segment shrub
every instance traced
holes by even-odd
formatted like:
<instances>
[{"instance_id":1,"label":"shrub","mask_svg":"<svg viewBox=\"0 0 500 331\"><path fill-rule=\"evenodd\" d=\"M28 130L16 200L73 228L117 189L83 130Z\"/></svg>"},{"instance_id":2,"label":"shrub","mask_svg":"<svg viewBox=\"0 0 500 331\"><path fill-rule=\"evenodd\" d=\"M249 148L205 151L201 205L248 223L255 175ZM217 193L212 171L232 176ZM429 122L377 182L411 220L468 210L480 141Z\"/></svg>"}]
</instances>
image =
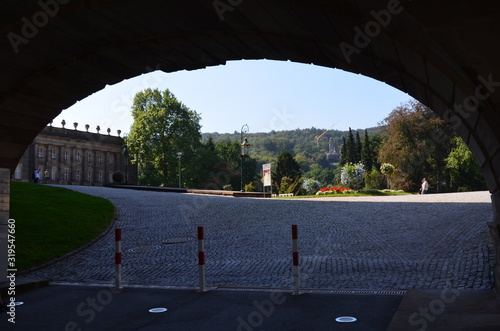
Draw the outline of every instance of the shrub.
<instances>
[{"instance_id":1,"label":"shrub","mask_svg":"<svg viewBox=\"0 0 500 331\"><path fill-rule=\"evenodd\" d=\"M223 188L223 190L230 191L232 191L233 190L232 185L228 184L229 185L224 185Z\"/></svg>"},{"instance_id":2,"label":"shrub","mask_svg":"<svg viewBox=\"0 0 500 331\"><path fill-rule=\"evenodd\" d=\"M348 164L342 167L341 172L341 183L355 190L358 190L364 187L364 176L365 172L364 167L362 163L356 164Z\"/></svg>"},{"instance_id":3,"label":"shrub","mask_svg":"<svg viewBox=\"0 0 500 331\"><path fill-rule=\"evenodd\" d=\"M382 193L377 189L363 189L359 191L361 193L373 195L379 195Z\"/></svg>"},{"instance_id":4,"label":"shrub","mask_svg":"<svg viewBox=\"0 0 500 331\"><path fill-rule=\"evenodd\" d=\"M384 189L380 191L383 192L390 192L403 193L406 191L402 190L388 189Z\"/></svg>"},{"instance_id":5,"label":"shrub","mask_svg":"<svg viewBox=\"0 0 500 331\"><path fill-rule=\"evenodd\" d=\"M302 189L304 190L305 194L310 195L314 194L320 190L321 186L320 182L316 180L308 178L305 178L302 184Z\"/></svg>"},{"instance_id":6,"label":"shrub","mask_svg":"<svg viewBox=\"0 0 500 331\"><path fill-rule=\"evenodd\" d=\"M392 164L388 163L383 163L380 168L382 174L389 176L393 175L395 171L395 167Z\"/></svg>"},{"instance_id":7,"label":"shrub","mask_svg":"<svg viewBox=\"0 0 500 331\"><path fill-rule=\"evenodd\" d=\"M256 187L253 182L249 182L251 183L245 185L244 188L245 191L248 192L254 192L256 191Z\"/></svg>"},{"instance_id":8,"label":"shrub","mask_svg":"<svg viewBox=\"0 0 500 331\"><path fill-rule=\"evenodd\" d=\"M387 187L387 180L385 175L384 175L375 169L370 172L365 174L365 185L366 189L373 189L377 190L379 189L383 189Z\"/></svg>"},{"instance_id":9,"label":"shrub","mask_svg":"<svg viewBox=\"0 0 500 331\"><path fill-rule=\"evenodd\" d=\"M302 178L297 178L299 179L294 180L291 178L284 176L286 177L282 177L281 182L279 189L279 193L281 194L294 193L294 195L298 195L299 192L301 187L302 182Z\"/></svg>"}]
</instances>

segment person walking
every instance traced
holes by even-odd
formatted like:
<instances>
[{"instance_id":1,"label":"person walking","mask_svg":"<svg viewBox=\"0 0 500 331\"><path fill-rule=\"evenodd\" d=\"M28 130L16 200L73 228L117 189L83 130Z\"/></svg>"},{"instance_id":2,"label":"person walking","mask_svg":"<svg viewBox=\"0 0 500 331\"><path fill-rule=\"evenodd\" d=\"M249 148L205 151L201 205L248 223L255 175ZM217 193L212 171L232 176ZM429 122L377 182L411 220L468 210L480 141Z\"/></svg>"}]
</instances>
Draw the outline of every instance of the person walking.
<instances>
[{"instance_id":1,"label":"person walking","mask_svg":"<svg viewBox=\"0 0 500 331\"><path fill-rule=\"evenodd\" d=\"M37 184L39 182L40 176L39 170L35 169L33 171L33 175L34 183Z\"/></svg>"},{"instance_id":2,"label":"person walking","mask_svg":"<svg viewBox=\"0 0 500 331\"><path fill-rule=\"evenodd\" d=\"M420 194L428 194L428 190L429 186L427 181L425 177L424 179L423 177L421 186L420 190Z\"/></svg>"}]
</instances>

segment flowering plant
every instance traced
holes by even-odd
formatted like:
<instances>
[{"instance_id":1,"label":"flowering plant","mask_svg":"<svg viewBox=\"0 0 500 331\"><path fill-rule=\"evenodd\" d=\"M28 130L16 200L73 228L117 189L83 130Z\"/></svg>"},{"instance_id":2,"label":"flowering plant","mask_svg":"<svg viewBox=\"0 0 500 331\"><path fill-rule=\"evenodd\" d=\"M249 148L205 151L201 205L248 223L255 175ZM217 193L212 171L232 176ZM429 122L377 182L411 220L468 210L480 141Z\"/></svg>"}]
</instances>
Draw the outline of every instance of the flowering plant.
<instances>
[{"instance_id":1,"label":"flowering plant","mask_svg":"<svg viewBox=\"0 0 500 331\"><path fill-rule=\"evenodd\" d=\"M334 186L332 187L325 187L320 189L316 194L317 195L333 194L340 193L350 193L353 191L349 188L340 186Z\"/></svg>"},{"instance_id":2,"label":"flowering plant","mask_svg":"<svg viewBox=\"0 0 500 331\"><path fill-rule=\"evenodd\" d=\"M341 183L350 187L356 190L363 188L364 182L364 176L365 172L363 163L351 164L349 163L341 168Z\"/></svg>"},{"instance_id":3,"label":"flowering plant","mask_svg":"<svg viewBox=\"0 0 500 331\"><path fill-rule=\"evenodd\" d=\"M321 187L321 185L319 181L307 178L303 180L302 187L306 194L315 194Z\"/></svg>"}]
</instances>

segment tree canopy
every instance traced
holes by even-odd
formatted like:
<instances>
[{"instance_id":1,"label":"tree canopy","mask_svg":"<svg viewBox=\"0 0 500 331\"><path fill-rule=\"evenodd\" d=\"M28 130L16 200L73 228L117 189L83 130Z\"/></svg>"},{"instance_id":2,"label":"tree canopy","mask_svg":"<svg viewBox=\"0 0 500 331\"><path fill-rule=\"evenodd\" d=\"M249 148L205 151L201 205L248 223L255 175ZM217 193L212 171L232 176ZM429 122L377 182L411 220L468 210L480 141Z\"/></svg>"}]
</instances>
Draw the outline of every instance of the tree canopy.
<instances>
[{"instance_id":1,"label":"tree canopy","mask_svg":"<svg viewBox=\"0 0 500 331\"><path fill-rule=\"evenodd\" d=\"M295 186L290 191L294 191L298 181L300 180L302 174L299 163L295 160L291 153L287 151L283 151L279 156L277 160L277 165L276 170L273 177L275 178L276 187L278 191L282 191L287 190L291 185ZM287 181L286 188L283 187L283 181ZM281 192L284 193L293 193L291 192Z\"/></svg>"},{"instance_id":2,"label":"tree canopy","mask_svg":"<svg viewBox=\"0 0 500 331\"><path fill-rule=\"evenodd\" d=\"M126 141L132 162L138 165L140 185L167 186L178 186L179 160L178 153L181 152L182 186L210 189L240 189L241 184L259 190L263 187L258 174L263 163L272 163L274 191L297 193L304 178L316 180L323 186L340 184L342 177L341 166L362 162L365 176L364 185L369 188L382 188L389 183L392 188L417 191L422 177L427 177L433 191L485 189L484 180L470 151L463 141L455 139L452 130L428 108L413 100L394 109L379 127L360 130L341 131L337 130L309 129L247 134L252 146L249 157L240 157L241 132L227 134L211 133L201 135L200 130L200 116L175 98L169 90L148 89L135 95L132 111L134 122ZM341 151L340 161L333 148ZM390 174L386 172L388 165L394 169ZM381 171L381 163L385 164Z\"/></svg>"},{"instance_id":3,"label":"tree canopy","mask_svg":"<svg viewBox=\"0 0 500 331\"><path fill-rule=\"evenodd\" d=\"M447 124L439 118L426 106L416 101L411 101L394 109L384 121L384 140L378 154L378 162L392 164L396 169L396 173L391 179L392 184L402 190L415 190L422 178L426 178L436 191L441 191L445 182L443 174L445 167L445 160L451 150L451 140L455 134Z\"/></svg>"},{"instance_id":4,"label":"tree canopy","mask_svg":"<svg viewBox=\"0 0 500 331\"><path fill-rule=\"evenodd\" d=\"M185 164L191 164L201 146L200 117L197 113L178 101L168 89L162 92L157 89L148 89L144 91L137 93L133 101L132 114L134 121L130 133L126 139L132 161L138 164L139 181L144 185L163 186L176 186L178 179L178 152L182 152L182 159ZM189 167L184 169L183 177L185 182L193 182L196 169Z\"/></svg>"},{"instance_id":5,"label":"tree canopy","mask_svg":"<svg viewBox=\"0 0 500 331\"><path fill-rule=\"evenodd\" d=\"M364 166L366 171L369 172L371 171L374 165L374 155L373 148L370 141L367 131L366 129L365 132L362 145L361 157L361 161Z\"/></svg>"},{"instance_id":6,"label":"tree canopy","mask_svg":"<svg viewBox=\"0 0 500 331\"><path fill-rule=\"evenodd\" d=\"M453 142L454 146L450 153L446 159L446 168L448 169L450 176L450 184L453 189L458 191L481 190L486 188L486 183L478 165L472 153L461 137L454 137Z\"/></svg>"}]
</instances>

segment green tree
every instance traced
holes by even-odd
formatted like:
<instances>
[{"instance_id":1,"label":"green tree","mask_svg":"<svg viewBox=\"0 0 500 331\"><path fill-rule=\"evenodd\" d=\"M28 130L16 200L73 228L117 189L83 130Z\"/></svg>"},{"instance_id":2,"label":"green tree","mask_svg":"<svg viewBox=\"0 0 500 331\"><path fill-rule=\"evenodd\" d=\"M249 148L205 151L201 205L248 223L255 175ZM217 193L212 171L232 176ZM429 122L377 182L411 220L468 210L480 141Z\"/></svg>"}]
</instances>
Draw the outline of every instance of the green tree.
<instances>
[{"instance_id":1,"label":"green tree","mask_svg":"<svg viewBox=\"0 0 500 331\"><path fill-rule=\"evenodd\" d=\"M132 107L132 114L134 121L129 135L126 140L133 162L138 164L139 181L142 185L163 186L177 186L178 180L178 161L177 152L183 152L182 161L184 165L183 173L184 185L188 186L197 180L196 169L188 165L194 164L201 145L200 117L197 113L178 101L168 89L162 92L157 89L147 89L136 94Z\"/></svg>"},{"instance_id":2,"label":"green tree","mask_svg":"<svg viewBox=\"0 0 500 331\"><path fill-rule=\"evenodd\" d=\"M369 137L366 129L365 128L365 133L363 141L361 157L361 161L364 165L367 172L368 173L370 173L373 167L373 159L374 159L372 146L371 146Z\"/></svg>"},{"instance_id":3,"label":"green tree","mask_svg":"<svg viewBox=\"0 0 500 331\"><path fill-rule=\"evenodd\" d=\"M325 169L329 169L331 166L331 165L328 161L326 157L326 154L322 154L321 156L317 158L317 164L321 167Z\"/></svg>"},{"instance_id":4,"label":"green tree","mask_svg":"<svg viewBox=\"0 0 500 331\"><path fill-rule=\"evenodd\" d=\"M218 143L214 146L218 161L214 166L214 170L210 175L210 180L214 189L220 189L227 185L231 185L232 189L239 190L241 185L240 156L240 143L237 141L232 141L227 140Z\"/></svg>"},{"instance_id":5,"label":"green tree","mask_svg":"<svg viewBox=\"0 0 500 331\"><path fill-rule=\"evenodd\" d=\"M255 159L249 156L245 156L242 158L243 174L243 186L254 182L256 178L256 175L257 163ZM240 187L241 185L241 178L240 180Z\"/></svg>"},{"instance_id":6,"label":"green tree","mask_svg":"<svg viewBox=\"0 0 500 331\"><path fill-rule=\"evenodd\" d=\"M346 159L346 164L353 163L351 164L357 163L356 160L356 147L354 137L351 128L349 128L348 139L347 137L346 146L346 154L347 152Z\"/></svg>"},{"instance_id":7,"label":"green tree","mask_svg":"<svg viewBox=\"0 0 500 331\"><path fill-rule=\"evenodd\" d=\"M216 146L214 142L211 136L202 144L197 157L198 161L193 164L189 166L197 169L198 176L197 180L194 184L196 188L215 189L219 189L219 186L211 184L218 182L214 177L217 172L218 174L218 167L220 160L217 154L216 150Z\"/></svg>"},{"instance_id":8,"label":"green tree","mask_svg":"<svg viewBox=\"0 0 500 331\"><path fill-rule=\"evenodd\" d=\"M377 157L379 153L380 148L384 139L383 135L379 133L375 133L377 134L370 135L370 137L369 137L371 149L373 153L373 167L380 171L380 165L377 161Z\"/></svg>"},{"instance_id":9,"label":"green tree","mask_svg":"<svg viewBox=\"0 0 500 331\"><path fill-rule=\"evenodd\" d=\"M336 184L335 178L335 174L337 170L338 169L328 169L322 168L318 166L316 166L313 168L308 172L303 175L305 176L312 179L317 180L320 182L321 186L325 187L324 186Z\"/></svg>"},{"instance_id":10,"label":"green tree","mask_svg":"<svg viewBox=\"0 0 500 331\"><path fill-rule=\"evenodd\" d=\"M215 149L217 155L220 161L227 163L229 167L236 169L239 167L239 159L241 151L241 147L238 141L229 142L231 141L224 141L216 144Z\"/></svg>"},{"instance_id":11,"label":"green tree","mask_svg":"<svg viewBox=\"0 0 500 331\"><path fill-rule=\"evenodd\" d=\"M453 140L454 147L446 159L446 167L450 173L450 179L452 188L459 191L482 190L486 190L486 183L479 167L472 153L461 137L456 136Z\"/></svg>"},{"instance_id":12,"label":"green tree","mask_svg":"<svg viewBox=\"0 0 500 331\"><path fill-rule=\"evenodd\" d=\"M357 163L361 162L362 152L362 143L360 138L359 131L356 132L355 147L355 154L354 159L352 163Z\"/></svg>"},{"instance_id":13,"label":"green tree","mask_svg":"<svg viewBox=\"0 0 500 331\"><path fill-rule=\"evenodd\" d=\"M297 154L295 157L295 159L300 165L302 172L308 172L310 169L311 164L310 163L306 156L303 154Z\"/></svg>"},{"instance_id":14,"label":"green tree","mask_svg":"<svg viewBox=\"0 0 500 331\"><path fill-rule=\"evenodd\" d=\"M427 178L430 184L435 187L437 191L441 191L446 179L444 175L445 165L445 160L451 149L451 139L454 135L451 129L444 121L440 119L426 106L416 101L411 101L394 109L384 121L386 137L379 151L379 162L393 164L397 170L395 175L391 178L391 183L394 187L408 191L415 190L419 187L422 178Z\"/></svg>"},{"instance_id":15,"label":"green tree","mask_svg":"<svg viewBox=\"0 0 500 331\"><path fill-rule=\"evenodd\" d=\"M347 159L348 157L347 145L346 142L345 137L342 137L342 141L343 141L341 148L340 162L339 165L342 166L348 163Z\"/></svg>"},{"instance_id":16,"label":"green tree","mask_svg":"<svg viewBox=\"0 0 500 331\"><path fill-rule=\"evenodd\" d=\"M301 176L301 171L299 163L295 160L291 153L287 151L283 151L278 157L276 171L274 172L275 184L276 189L280 190L282 179L287 176L287 182L290 181L294 184L300 180ZM300 189L300 185L295 185L293 186Z\"/></svg>"}]
</instances>

